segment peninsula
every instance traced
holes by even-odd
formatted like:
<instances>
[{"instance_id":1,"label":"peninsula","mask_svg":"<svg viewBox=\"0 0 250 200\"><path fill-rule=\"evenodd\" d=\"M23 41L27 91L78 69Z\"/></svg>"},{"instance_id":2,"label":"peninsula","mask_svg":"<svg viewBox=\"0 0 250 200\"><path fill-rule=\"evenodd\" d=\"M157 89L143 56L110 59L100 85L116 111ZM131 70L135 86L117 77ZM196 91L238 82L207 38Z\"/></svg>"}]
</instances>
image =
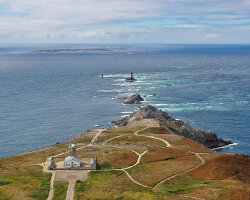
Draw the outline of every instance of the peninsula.
<instances>
[{"instance_id":1,"label":"peninsula","mask_svg":"<svg viewBox=\"0 0 250 200\"><path fill-rule=\"evenodd\" d=\"M0 159L0 200L39 199L73 199L77 200L86 199L141 199L145 200L160 199L248 199L250 192L250 178L249 174L250 164L249 155L230 154L213 152L211 148L226 145L230 143L219 138L214 133L194 128L185 122L173 119L165 112L159 110L152 106L148 106L138 110L126 118L115 122L118 126L113 128L89 130L74 139L74 147L70 141L57 144L31 152ZM56 166L70 156L75 156L76 152L79 159L95 157L97 161L95 169L49 169L51 157ZM74 150L70 152L69 147Z\"/></svg>"}]
</instances>

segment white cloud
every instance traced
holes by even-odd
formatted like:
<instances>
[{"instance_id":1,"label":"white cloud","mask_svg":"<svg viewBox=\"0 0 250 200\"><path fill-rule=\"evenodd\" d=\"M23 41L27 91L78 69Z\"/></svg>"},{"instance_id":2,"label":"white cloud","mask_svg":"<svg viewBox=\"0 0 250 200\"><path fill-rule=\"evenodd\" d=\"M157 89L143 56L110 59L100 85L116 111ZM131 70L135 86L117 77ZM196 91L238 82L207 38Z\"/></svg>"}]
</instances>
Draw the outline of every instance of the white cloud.
<instances>
[{"instance_id":1,"label":"white cloud","mask_svg":"<svg viewBox=\"0 0 250 200\"><path fill-rule=\"evenodd\" d=\"M218 38L219 36L220 35L213 33L209 33L211 34L206 34L205 37L208 38Z\"/></svg>"},{"instance_id":2,"label":"white cloud","mask_svg":"<svg viewBox=\"0 0 250 200\"><path fill-rule=\"evenodd\" d=\"M195 41L199 39L202 43L202 39L219 39L222 31L231 36L242 29L240 20L245 19L250 19L250 4L249 0L233 1L235 0L212 0L208 1L200 0L0 0L0 41L13 41L20 41L24 38L27 40L34 41L42 39L38 41L52 41L56 39L63 42L69 42L74 40L85 41L112 41L112 39L123 41L145 40L146 41L150 38L155 41L166 41L166 34L170 37L169 41L179 41L181 36L185 38L190 33L189 39ZM172 19L172 23L166 20L161 23L154 23L154 19ZM231 30L224 27L218 28L221 24L231 26ZM230 25L230 20L235 20L234 25ZM243 38L244 41L250 41L250 39ZM126 23L131 21L136 23L132 24ZM151 20L147 23L144 23L145 20ZM246 23L244 27L250 27ZM1 8L1 4L6 6ZM6 11L1 13L1 9ZM175 31L182 31L180 33Z\"/></svg>"}]
</instances>

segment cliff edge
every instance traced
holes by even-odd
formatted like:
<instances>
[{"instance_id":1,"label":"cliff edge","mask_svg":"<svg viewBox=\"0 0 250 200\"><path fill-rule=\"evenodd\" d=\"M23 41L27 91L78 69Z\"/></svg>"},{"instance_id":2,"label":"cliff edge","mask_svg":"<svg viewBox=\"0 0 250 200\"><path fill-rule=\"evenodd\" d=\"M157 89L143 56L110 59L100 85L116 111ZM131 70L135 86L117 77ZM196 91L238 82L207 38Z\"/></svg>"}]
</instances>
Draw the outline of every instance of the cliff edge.
<instances>
[{"instance_id":1,"label":"cliff edge","mask_svg":"<svg viewBox=\"0 0 250 200\"><path fill-rule=\"evenodd\" d=\"M195 128L191 126L185 121L177 120L168 115L168 113L160 110L153 106L150 105L142 108L140 108L129 116L117 121L113 121L116 125L121 126L158 126L163 127L171 131L172 133L189 138L198 142L208 147L209 148L215 148L222 147L233 143L229 142L231 141L226 141L220 138L218 138L216 134L210 131L201 129Z\"/></svg>"}]
</instances>

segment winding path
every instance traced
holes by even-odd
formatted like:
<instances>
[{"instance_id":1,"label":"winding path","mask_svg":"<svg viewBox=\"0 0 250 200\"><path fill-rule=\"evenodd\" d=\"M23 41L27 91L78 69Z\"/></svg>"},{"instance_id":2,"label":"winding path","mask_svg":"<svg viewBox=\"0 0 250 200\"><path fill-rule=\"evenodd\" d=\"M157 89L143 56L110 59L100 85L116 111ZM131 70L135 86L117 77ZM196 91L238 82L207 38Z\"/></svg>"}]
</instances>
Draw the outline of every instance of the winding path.
<instances>
[{"instance_id":1,"label":"winding path","mask_svg":"<svg viewBox=\"0 0 250 200\"><path fill-rule=\"evenodd\" d=\"M142 153L141 154L132 149L128 148L125 148L133 152L138 155L137 161L133 165L123 168L118 169L114 169L104 170L107 171L123 171L132 182L143 187L151 189L155 189L166 181L175 177L191 171L198 168L199 167L205 163L204 159L199 155L204 153L198 153L190 152L193 154L198 158L199 158L201 162L197 165L194 167L182 172L176 174L166 178L162 180L153 187L148 186L141 183L140 183L133 178L126 170L134 167L140 163L142 155L143 156L149 151L147 150ZM53 184L54 186L55 173L56 172L47 170L47 167L48 161L53 157L49 157L46 163L42 163L45 172L50 172L53 174L52 175L50 183L50 188L49 195L47 199L48 200L52 200L54 191ZM153 139L159 140L165 143L167 147L172 147L172 145L167 141L163 139L154 136L144 135L137 134L139 133L149 128L150 127L147 127L140 130L134 132L133 135L141 137L145 137ZM73 200L74 195L75 181L70 180L68 186L66 200ZM94 145L98 138L101 133L107 129L99 129L99 130L91 141L88 145L77 148L77 150L79 150ZM118 138L131 134L122 134L124 135L119 135L111 138L103 142L102 145L105 146L119 148L123 149L126 147L121 147L119 146L106 144L106 143ZM187 196L185 195L178 195L180 196L188 198L197 199L201 200L200 198ZM64 154L70 152L68 151L52 156L55 157L60 156Z\"/></svg>"},{"instance_id":2,"label":"winding path","mask_svg":"<svg viewBox=\"0 0 250 200\"><path fill-rule=\"evenodd\" d=\"M153 187L148 186L141 183L140 183L133 178L126 170L131 168L134 167L140 163L141 158L148 150L145 151L141 154L138 153L133 150L128 148L130 150L136 153L138 156L137 162L135 164L125 168L119 169L112 169L116 171L118 170L122 170L132 182L143 187L151 189L155 189L160 185L169 180L180 175L184 174L196 169L202 165L205 164L205 160L201 157L199 155L204 153L198 153L190 152L193 154L201 161L199 164L194 167L182 172L176 174L171 176L164 179L158 183ZM150 127L147 127L132 133L137 136L150 138L153 139L159 140L165 143L167 147L172 147L172 146L169 142L165 140L154 136L141 135L137 134L139 133L149 128ZM122 147L111 145L106 145L106 143L111 141L117 138L119 138L130 134L124 134L122 135L116 136L107 140L103 143L103 145L108 146L110 146L118 148L122 148ZM203 200L203 199L195 197L184 195L178 194L178 195L183 197L186 198L194 199Z\"/></svg>"},{"instance_id":3,"label":"winding path","mask_svg":"<svg viewBox=\"0 0 250 200\"><path fill-rule=\"evenodd\" d=\"M168 180L169 180L175 177L189 172L196 169L202 165L206 163L205 162L203 158L201 157L200 157L199 153L195 153L191 152L192 153L198 158L201 160L201 163L200 163L194 167L187 170L173 175L169 177L164 179L158 183L153 187L155 189L160 185L167 181Z\"/></svg>"},{"instance_id":4,"label":"winding path","mask_svg":"<svg viewBox=\"0 0 250 200\"><path fill-rule=\"evenodd\" d=\"M172 147L172 145L167 141L163 139L153 136L143 135L141 135L137 134L143 131L148 129L149 128L151 127L146 127L142 129L133 133L133 134L137 136L150 138L154 139L159 140L166 144L167 147Z\"/></svg>"}]
</instances>

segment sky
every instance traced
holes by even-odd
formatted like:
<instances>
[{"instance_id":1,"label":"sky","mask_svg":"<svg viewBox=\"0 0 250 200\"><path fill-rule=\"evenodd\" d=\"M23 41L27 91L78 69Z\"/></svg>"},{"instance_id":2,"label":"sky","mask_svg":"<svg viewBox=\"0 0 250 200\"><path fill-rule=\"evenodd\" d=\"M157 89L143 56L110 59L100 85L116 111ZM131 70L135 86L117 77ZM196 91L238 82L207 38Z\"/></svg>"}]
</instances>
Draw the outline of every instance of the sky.
<instances>
[{"instance_id":1,"label":"sky","mask_svg":"<svg viewBox=\"0 0 250 200\"><path fill-rule=\"evenodd\" d=\"M202 44L250 44L250 0L0 0L0 43L100 43L137 43Z\"/></svg>"}]
</instances>

